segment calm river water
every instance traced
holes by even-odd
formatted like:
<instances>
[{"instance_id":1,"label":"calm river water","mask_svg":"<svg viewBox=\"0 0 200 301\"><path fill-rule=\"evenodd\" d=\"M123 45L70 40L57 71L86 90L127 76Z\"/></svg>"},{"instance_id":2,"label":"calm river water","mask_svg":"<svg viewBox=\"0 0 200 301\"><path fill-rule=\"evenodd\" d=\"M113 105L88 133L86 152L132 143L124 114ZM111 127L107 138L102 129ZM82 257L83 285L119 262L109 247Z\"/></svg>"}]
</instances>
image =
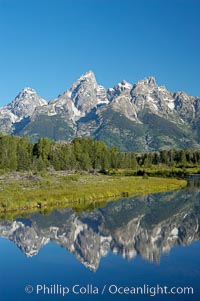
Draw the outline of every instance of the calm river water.
<instances>
[{"instance_id":1,"label":"calm river water","mask_svg":"<svg viewBox=\"0 0 200 301\"><path fill-rule=\"evenodd\" d=\"M30 301L95 300L178 300L183 301L200 300L200 193L198 181L190 181L190 187L179 191L135 197L108 203L105 207L83 212L77 212L72 209L56 210L49 215L44 215L37 213L31 214L25 218L17 218L11 221L7 220L0 220L0 293L1 301Z\"/></svg>"}]
</instances>

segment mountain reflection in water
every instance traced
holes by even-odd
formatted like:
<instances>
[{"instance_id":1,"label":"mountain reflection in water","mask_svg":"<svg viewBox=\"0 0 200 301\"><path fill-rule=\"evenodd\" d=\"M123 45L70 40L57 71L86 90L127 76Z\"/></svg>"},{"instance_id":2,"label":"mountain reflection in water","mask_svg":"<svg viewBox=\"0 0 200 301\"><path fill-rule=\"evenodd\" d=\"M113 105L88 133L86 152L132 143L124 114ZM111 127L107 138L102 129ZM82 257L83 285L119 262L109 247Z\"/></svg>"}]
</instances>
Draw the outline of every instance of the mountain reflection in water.
<instances>
[{"instance_id":1,"label":"mountain reflection in water","mask_svg":"<svg viewBox=\"0 0 200 301\"><path fill-rule=\"evenodd\" d=\"M19 247L26 256L31 257L37 254L42 247L51 241L59 245L75 255L78 260L89 269L93 271L97 270L102 257L107 255L110 251L120 255L129 260L133 259L137 254L150 261L159 263L162 253L168 253L175 245L190 245L194 240L199 240L200 232L200 194L199 189L193 189L189 188L183 190L159 194L144 196L140 196L108 203L104 208L78 213L71 209L59 210L53 211L50 215L46 216L39 213L30 214L27 218L19 218L13 221L0 220L0 236L10 240Z\"/></svg>"}]
</instances>

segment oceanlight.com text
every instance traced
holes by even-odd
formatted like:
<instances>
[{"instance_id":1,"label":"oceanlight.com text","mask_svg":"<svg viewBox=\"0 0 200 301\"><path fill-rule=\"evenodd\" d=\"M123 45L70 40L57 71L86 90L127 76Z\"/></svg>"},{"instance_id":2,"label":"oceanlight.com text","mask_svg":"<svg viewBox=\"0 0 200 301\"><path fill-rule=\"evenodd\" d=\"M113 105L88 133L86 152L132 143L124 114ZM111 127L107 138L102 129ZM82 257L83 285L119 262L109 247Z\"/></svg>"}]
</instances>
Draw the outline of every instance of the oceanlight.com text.
<instances>
[{"instance_id":1,"label":"oceanlight.com text","mask_svg":"<svg viewBox=\"0 0 200 301\"><path fill-rule=\"evenodd\" d=\"M139 286L122 286L115 284L104 284L103 286L91 284L79 285L81 284L74 284L70 286L58 284L53 284L49 285L45 284L37 284L36 286L28 285L25 287L25 291L27 294L46 295L59 295L63 297L71 294L76 295L105 295L103 294L112 295L148 295L152 297L159 295L193 295L194 291L193 287L187 286L182 287L172 286L173 287L157 285L153 286L146 284Z\"/></svg>"}]
</instances>

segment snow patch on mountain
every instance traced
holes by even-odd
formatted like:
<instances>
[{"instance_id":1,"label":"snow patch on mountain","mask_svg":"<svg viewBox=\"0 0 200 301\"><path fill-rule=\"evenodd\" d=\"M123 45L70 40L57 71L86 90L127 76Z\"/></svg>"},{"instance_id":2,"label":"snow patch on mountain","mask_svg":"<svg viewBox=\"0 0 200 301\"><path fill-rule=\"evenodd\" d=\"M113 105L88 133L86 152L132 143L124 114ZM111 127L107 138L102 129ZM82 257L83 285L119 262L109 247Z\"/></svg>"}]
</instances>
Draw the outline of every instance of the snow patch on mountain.
<instances>
[{"instance_id":1,"label":"snow patch on mountain","mask_svg":"<svg viewBox=\"0 0 200 301\"><path fill-rule=\"evenodd\" d=\"M189 95L183 92L179 92L173 93L167 90L165 86L159 86L156 82L155 78L151 76L143 79L134 84L128 82L123 80L107 90L103 86L98 84L95 76L92 71L88 71L77 79L70 88L65 91L56 98L48 102L38 96L35 90L29 87L24 88L11 103L0 109L0 131L7 134L17 134L19 128L23 130L26 125L30 124L42 116L57 116L58 118L52 118L50 122L56 120L59 124L59 118L73 130L70 139L77 135L86 136L90 136L98 132L99 127L102 127L102 123L106 124L106 120L102 119L102 114L107 110L108 114L114 111L121 114L118 116L126 117L135 124L139 125L143 124L145 114L155 115L160 117L179 126L182 130L185 123L187 129L200 118L200 99ZM141 141L152 140L148 133L148 140L146 136L140 137ZM121 125L119 119L119 126L118 133Z\"/></svg>"}]
</instances>

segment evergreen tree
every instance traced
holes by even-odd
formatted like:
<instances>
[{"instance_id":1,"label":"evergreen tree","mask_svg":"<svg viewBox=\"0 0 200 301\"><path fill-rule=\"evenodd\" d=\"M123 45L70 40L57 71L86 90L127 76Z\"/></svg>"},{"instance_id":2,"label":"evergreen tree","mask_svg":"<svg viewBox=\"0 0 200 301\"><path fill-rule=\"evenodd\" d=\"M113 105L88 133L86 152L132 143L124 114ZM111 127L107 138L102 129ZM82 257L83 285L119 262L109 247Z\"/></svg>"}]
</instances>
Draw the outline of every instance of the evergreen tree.
<instances>
[{"instance_id":1,"label":"evergreen tree","mask_svg":"<svg viewBox=\"0 0 200 301\"><path fill-rule=\"evenodd\" d=\"M133 152L131 155L131 166L130 167L135 170L137 170L138 166L138 162L137 161L136 156Z\"/></svg>"},{"instance_id":2,"label":"evergreen tree","mask_svg":"<svg viewBox=\"0 0 200 301\"><path fill-rule=\"evenodd\" d=\"M181 165L185 166L187 162L186 158L186 154L185 150L181 150L180 153L180 161Z\"/></svg>"},{"instance_id":3,"label":"evergreen tree","mask_svg":"<svg viewBox=\"0 0 200 301\"><path fill-rule=\"evenodd\" d=\"M28 140L27 138L19 138L17 142L17 170L25 170L23 171L30 169L32 161L32 146Z\"/></svg>"},{"instance_id":4,"label":"evergreen tree","mask_svg":"<svg viewBox=\"0 0 200 301\"><path fill-rule=\"evenodd\" d=\"M44 165L49 166L49 157L51 149L51 145L52 143L50 139L46 137L44 138L40 138L38 143L34 145L33 152L33 153L38 159L39 157L41 162L41 159L44 163Z\"/></svg>"},{"instance_id":5,"label":"evergreen tree","mask_svg":"<svg viewBox=\"0 0 200 301\"><path fill-rule=\"evenodd\" d=\"M111 168L118 168L118 163L117 156L118 152L117 147L112 147L111 152Z\"/></svg>"},{"instance_id":6,"label":"evergreen tree","mask_svg":"<svg viewBox=\"0 0 200 301\"><path fill-rule=\"evenodd\" d=\"M151 168L152 164L152 157L151 153L147 153L149 154L146 154L146 156L144 160L144 167L149 168Z\"/></svg>"},{"instance_id":7,"label":"evergreen tree","mask_svg":"<svg viewBox=\"0 0 200 301\"><path fill-rule=\"evenodd\" d=\"M0 137L0 168L3 169L16 170L17 168L17 138L12 136L7 135L5 136Z\"/></svg>"}]
</instances>

